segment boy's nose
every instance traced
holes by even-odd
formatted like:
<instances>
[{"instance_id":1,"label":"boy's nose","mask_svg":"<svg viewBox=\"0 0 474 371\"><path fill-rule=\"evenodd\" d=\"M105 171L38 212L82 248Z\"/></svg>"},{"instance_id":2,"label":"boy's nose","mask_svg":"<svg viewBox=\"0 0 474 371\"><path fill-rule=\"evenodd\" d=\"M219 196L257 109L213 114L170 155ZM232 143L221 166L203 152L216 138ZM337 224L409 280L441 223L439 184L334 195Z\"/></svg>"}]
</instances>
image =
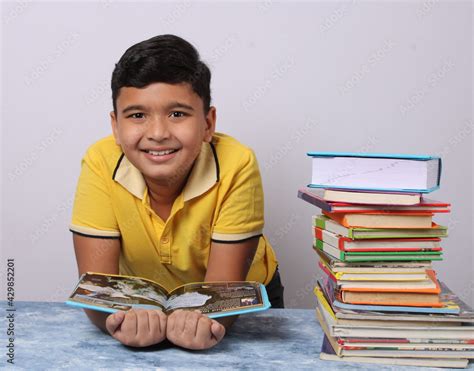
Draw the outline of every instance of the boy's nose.
<instances>
[{"instance_id":1,"label":"boy's nose","mask_svg":"<svg viewBox=\"0 0 474 371\"><path fill-rule=\"evenodd\" d=\"M160 117L156 117L148 121L146 136L147 134L147 139L157 141L161 141L170 137L170 133L165 119Z\"/></svg>"}]
</instances>

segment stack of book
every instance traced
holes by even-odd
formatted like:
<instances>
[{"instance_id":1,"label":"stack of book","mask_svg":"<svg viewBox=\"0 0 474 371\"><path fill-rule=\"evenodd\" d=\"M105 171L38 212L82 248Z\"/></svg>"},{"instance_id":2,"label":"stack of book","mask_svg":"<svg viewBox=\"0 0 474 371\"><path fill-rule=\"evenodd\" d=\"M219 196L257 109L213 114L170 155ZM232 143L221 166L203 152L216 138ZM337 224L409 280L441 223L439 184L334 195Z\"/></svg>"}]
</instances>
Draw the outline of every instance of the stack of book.
<instances>
[{"instance_id":1,"label":"stack of book","mask_svg":"<svg viewBox=\"0 0 474 371\"><path fill-rule=\"evenodd\" d=\"M323 214L314 216L313 223L314 248L319 258L318 264L323 278L314 290L317 298L316 315L325 334L321 355L321 359L367 363L463 368L474 355L474 312L437 279L431 261L442 260L441 238L447 237L447 228L432 221L433 214L450 212L450 204L426 198L423 195L439 188L441 172L441 159L437 157L375 154L310 152L313 162L312 184L298 191L298 197L320 208Z\"/></svg>"}]
</instances>

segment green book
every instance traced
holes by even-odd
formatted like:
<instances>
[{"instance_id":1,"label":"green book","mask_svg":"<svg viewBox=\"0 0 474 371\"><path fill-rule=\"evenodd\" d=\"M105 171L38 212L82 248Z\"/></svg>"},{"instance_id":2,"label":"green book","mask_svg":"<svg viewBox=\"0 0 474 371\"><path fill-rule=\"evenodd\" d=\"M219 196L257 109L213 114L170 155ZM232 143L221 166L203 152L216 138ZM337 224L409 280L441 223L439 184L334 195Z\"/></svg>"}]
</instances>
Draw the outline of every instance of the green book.
<instances>
[{"instance_id":1,"label":"green book","mask_svg":"<svg viewBox=\"0 0 474 371\"><path fill-rule=\"evenodd\" d=\"M433 223L433 228L407 229L379 228L348 228L323 215L317 215L313 217L313 225L320 228L339 235L353 239L370 239L393 238L416 238L439 237L447 237L447 227Z\"/></svg>"},{"instance_id":2,"label":"green book","mask_svg":"<svg viewBox=\"0 0 474 371\"><path fill-rule=\"evenodd\" d=\"M379 261L425 261L442 260L442 253L438 251L414 252L413 251L409 252L346 252L339 249L320 240L316 239L315 238L313 248L324 252L330 256L345 262L356 262Z\"/></svg>"}]
</instances>

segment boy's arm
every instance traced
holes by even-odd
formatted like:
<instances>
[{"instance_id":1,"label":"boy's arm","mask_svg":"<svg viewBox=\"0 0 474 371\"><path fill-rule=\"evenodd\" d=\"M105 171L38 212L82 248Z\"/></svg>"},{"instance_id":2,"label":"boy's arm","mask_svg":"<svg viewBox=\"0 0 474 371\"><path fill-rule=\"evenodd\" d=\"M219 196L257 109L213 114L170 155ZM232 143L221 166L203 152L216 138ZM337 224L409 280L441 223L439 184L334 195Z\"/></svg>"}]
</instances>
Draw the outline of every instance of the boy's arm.
<instances>
[{"instance_id":1,"label":"boy's arm","mask_svg":"<svg viewBox=\"0 0 474 371\"><path fill-rule=\"evenodd\" d=\"M121 245L120 239L111 239L86 237L73 233L73 240L79 276L87 272L93 272L111 274L119 274L119 260ZM104 332L108 333L105 324L107 318L109 314L101 312L85 309L86 314L93 323Z\"/></svg>"},{"instance_id":2,"label":"boy's arm","mask_svg":"<svg viewBox=\"0 0 474 371\"><path fill-rule=\"evenodd\" d=\"M123 344L135 347L143 347L159 343L165 339L166 333L166 316L161 310L130 310L126 312L119 311L112 315L106 313L85 309L86 314L93 323L104 332L112 336ZM73 239L78 269L80 275L88 271L109 274L119 274L119 260L121 245L120 239L109 239L85 237L77 234L73 234Z\"/></svg>"},{"instance_id":3,"label":"boy's arm","mask_svg":"<svg viewBox=\"0 0 474 371\"><path fill-rule=\"evenodd\" d=\"M258 246L259 235L243 242L235 243L223 243L211 242L210 254L208 262L208 266L204 282L215 281L245 281ZM224 325L228 330L238 316L228 316L216 320Z\"/></svg>"},{"instance_id":4,"label":"boy's arm","mask_svg":"<svg viewBox=\"0 0 474 371\"><path fill-rule=\"evenodd\" d=\"M260 236L255 236L255 237L242 242L232 243L224 243L212 242L211 244L210 253L207 270L205 277L205 281L244 281L246 278L258 246Z\"/></svg>"}]
</instances>

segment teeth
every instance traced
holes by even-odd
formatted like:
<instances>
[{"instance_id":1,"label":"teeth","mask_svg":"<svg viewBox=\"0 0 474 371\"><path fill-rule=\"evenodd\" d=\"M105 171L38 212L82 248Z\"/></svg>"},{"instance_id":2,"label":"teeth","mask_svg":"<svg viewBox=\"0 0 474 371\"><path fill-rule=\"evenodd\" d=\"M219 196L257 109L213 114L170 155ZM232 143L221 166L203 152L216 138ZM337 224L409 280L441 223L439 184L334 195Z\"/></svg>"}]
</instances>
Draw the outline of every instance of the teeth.
<instances>
[{"instance_id":1,"label":"teeth","mask_svg":"<svg viewBox=\"0 0 474 371\"><path fill-rule=\"evenodd\" d=\"M171 149L170 150L160 151L151 151L153 150L146 151L150 154L156 156L161 156L169 154L174 152L176 150Z\"/></svg>"}]
</instances>

